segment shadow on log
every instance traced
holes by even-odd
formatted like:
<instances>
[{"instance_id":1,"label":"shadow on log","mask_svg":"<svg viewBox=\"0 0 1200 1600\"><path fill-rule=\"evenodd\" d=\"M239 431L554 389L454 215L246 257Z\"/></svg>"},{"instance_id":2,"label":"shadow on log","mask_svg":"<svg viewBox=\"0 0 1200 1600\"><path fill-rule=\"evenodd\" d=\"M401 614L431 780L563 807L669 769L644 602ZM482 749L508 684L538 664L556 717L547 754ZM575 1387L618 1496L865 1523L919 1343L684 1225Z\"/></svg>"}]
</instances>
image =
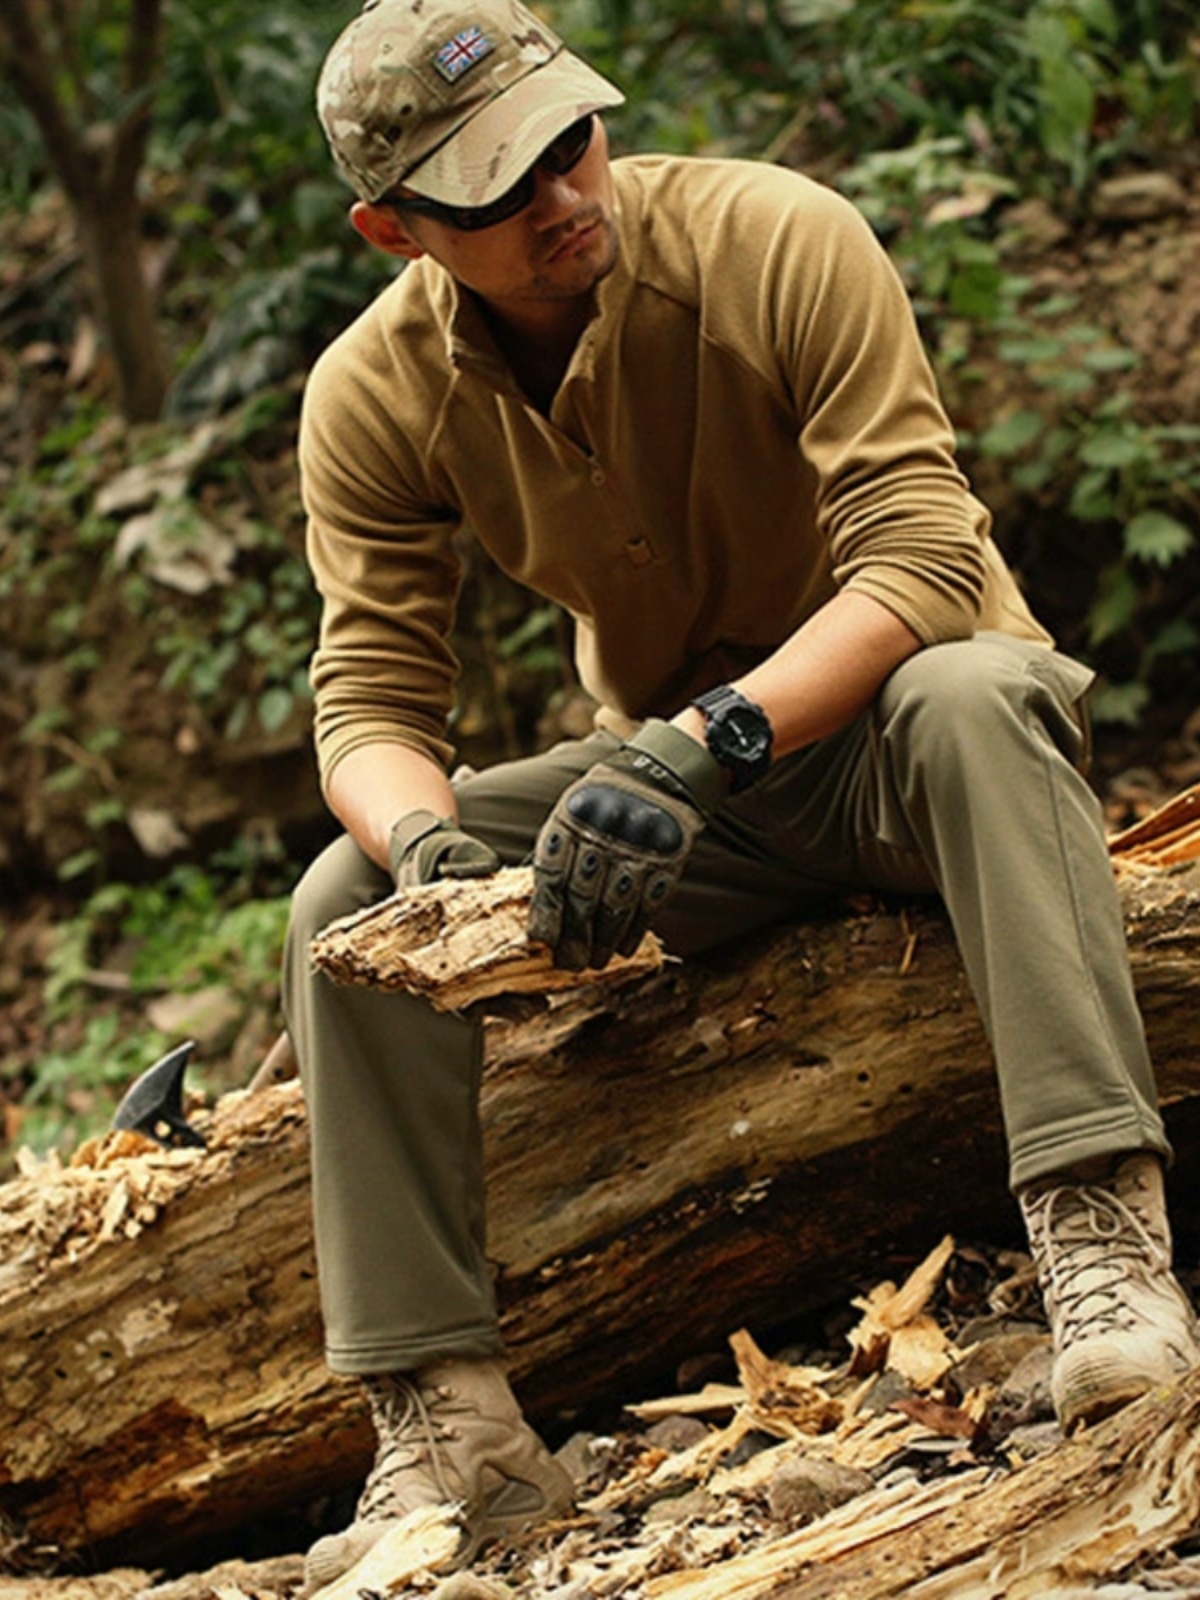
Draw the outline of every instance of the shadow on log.
<instances>
[{"instance_id":1,"label":"shadow on log","mask_svg":"<svg viewBox=\"0 0 1200 1600\"><path fill-rule=\"evenodd\" d=\"M941 1234L1018 1236L1008 1195L992 1064L945 919L935 906L864 912L773 933L712 960L524 1002L489 1024L484 1100L490 1192L489 1243L518 1390L536 1416L653 1384L672 1363L745 1325L762 1330L838 1298L895 1253L923 1253ZM306 1125L295 1084L225 1097L207 1118L208 1152L169 1152L108 1139L80 1166L31 1166L0 1195L0 1561L46 1544L105 1562L150 1561L360 1477L371 1447L356 1385L331 1378L323 1366L309 1215ZM1125 874L1122 887L1132 957L1184 1171L1200 1152L1200 1065L1193 1045L1200 944L1200 866Z\"/></svg>"}]
</instances>

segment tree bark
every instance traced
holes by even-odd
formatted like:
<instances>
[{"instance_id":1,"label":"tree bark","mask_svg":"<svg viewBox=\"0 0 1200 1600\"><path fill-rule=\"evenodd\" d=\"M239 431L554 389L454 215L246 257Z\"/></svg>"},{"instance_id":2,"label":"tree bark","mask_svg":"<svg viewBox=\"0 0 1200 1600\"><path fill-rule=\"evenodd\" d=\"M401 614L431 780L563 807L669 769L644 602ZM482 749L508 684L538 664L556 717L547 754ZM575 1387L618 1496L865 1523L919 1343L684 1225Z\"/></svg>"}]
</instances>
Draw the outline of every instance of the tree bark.
<instances>
[{"instance_id":1,"label":"tree bark","mask_svg":"<svg viewBox=\"0 0 1200 1600\"><path fill-rule=\"evenodd\" d=\"M612 991L595 985L516 1005L488 1026L484 1103L491 1216L488 1242L518 1389L535 1416L654 1386L680 1357L722 1343L733 1327L769 1328L841 1297L898 1252L923 1254L941 1234L1016 1238L989 1052L943 915L933 906L907 906L783 929L707 962L667 967ZM358 1477L370 1455L357 1386L332 1379L323 1367L310 1229L305 1117L295 1084L224 1098L208 1117L209 1151L127 1153L107 1142L92 1165L35 1169L0 1190L0 1521L14 1550L22 1538L116 1560L146 1561ZM1132 958L1183 1172L1200 1152L1200 1068L1193 1042L1200 945L1200 866L1126 877L1123 889Z\"/></svg>"},{"instance_id":2,"label":"tree bark","mask_svg":"<svg viewBox=\"0 0 1200 1600\"><path fill-rule=\"evenodd\" d=\"M96 101L88 71L88 41L80 38L80 16L30 0L5 0L0 12L0 64L37 124L51 164L70 201L99 316L112 353L122 413L128 421L154 420L160 414L167 387L168 368L152 293L142 260L141 209L137 187L149 137L161 38L162 0L133 0L125 32L118 116L110 122Z\"/></svg>"},{"instance_id":3,"label":"tree bark","mask_svg":"<svg viewBox=\"0 0 1200 1600\"><path fill-rule=\"evenodd\" d=\"M77 233L96 299L97 314L111 352L118 385L121 415L129 422L154 421L160 415L168 386L167 363L158 325L156 302L143 266L141 209L134 192L109 188L75 206Z\"/></svg>"}]
</instances>

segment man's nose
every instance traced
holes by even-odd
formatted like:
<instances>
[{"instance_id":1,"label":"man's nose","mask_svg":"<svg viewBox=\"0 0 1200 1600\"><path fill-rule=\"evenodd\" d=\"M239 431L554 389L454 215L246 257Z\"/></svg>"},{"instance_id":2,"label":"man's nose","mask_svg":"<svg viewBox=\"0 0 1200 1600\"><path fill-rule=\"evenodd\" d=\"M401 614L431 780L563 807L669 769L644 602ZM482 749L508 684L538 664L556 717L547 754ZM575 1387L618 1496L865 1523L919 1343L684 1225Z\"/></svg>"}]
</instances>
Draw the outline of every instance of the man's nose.
<instances>
[{"instance_id":1,"label":"man's nose","mask_svg":"<svg viewBox=\"0 0 1200 1600\"><path fill-rule=\"evenodd\" d=\"M574 172L556 173L539 164L535 169L535 191L530 206L530 215L536 226L547 227L556 225L573 213L579 204L582 192L578 186Z\"/></svg>"}]
</instances>

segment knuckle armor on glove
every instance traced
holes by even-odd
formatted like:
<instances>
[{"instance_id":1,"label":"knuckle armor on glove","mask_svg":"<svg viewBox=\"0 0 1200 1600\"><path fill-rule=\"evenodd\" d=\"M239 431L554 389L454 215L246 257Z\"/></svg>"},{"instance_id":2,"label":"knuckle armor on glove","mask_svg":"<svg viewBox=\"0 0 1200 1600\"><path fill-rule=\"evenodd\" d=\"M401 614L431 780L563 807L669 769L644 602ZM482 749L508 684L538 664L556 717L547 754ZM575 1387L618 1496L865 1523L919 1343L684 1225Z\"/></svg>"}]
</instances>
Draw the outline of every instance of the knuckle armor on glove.
<instances>
[{"instance_id":1,"label":"knuckle armor on glove","mask_svg":"<svg viewBox=\"0 0 1200 1600\"><path fill-rule=\"evenodd\" d=\"M633 954L656 912L669 900L705 819L705 813L720 797L723 780L709 753L687 735L662 723L649 723L641 735L592 768L563 793L539 835L534 858L535 885L529 923L529 937L550 945L557 966L574 970L603 966L614 953Z\"/></svg>"},{"instance_id":2,"label":"knuckle armor on glove","mask_svg":"<svg viewBox=\"0 0 1200 1600\"><path fill-rule=\"evenodd\" d=\"M464 832L452 818L439 817L426 809L406 813L392 828L389 841L389 862L397 889L410 888L443 879L459 879L488 876L497 871L501 864L498 856L488 845Z\"/></svg>"}]
</instances>

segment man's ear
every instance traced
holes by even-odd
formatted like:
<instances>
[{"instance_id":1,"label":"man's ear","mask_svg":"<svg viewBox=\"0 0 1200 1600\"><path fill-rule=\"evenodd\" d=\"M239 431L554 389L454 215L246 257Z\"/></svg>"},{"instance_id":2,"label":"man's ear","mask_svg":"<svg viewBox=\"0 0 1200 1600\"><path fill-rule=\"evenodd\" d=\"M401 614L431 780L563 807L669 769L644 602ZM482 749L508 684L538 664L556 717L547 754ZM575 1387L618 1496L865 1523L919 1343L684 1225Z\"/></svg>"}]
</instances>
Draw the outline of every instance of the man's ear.
<instances>
[{"instance_id":1,"label":"man's ear","mask_svg":"<svg viewBox=\"0 0 1200 1600\"><path fill-rule=\"evenodd\" d=\"M367 241L384 252L414 261L425 254L425 250L405 227L396 209L391 205L369 203L361 200L354 203L349 214L352 225Z\"/></svg>"}]
</instances>

